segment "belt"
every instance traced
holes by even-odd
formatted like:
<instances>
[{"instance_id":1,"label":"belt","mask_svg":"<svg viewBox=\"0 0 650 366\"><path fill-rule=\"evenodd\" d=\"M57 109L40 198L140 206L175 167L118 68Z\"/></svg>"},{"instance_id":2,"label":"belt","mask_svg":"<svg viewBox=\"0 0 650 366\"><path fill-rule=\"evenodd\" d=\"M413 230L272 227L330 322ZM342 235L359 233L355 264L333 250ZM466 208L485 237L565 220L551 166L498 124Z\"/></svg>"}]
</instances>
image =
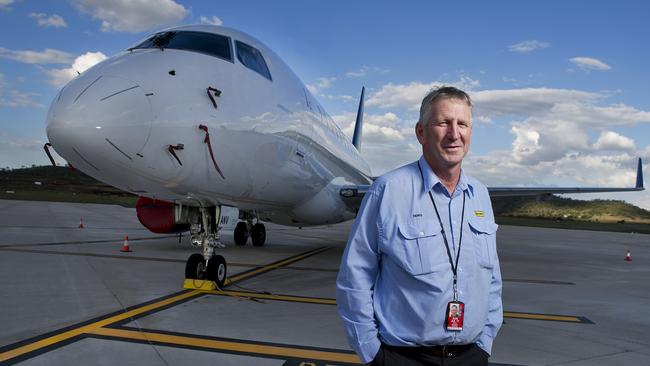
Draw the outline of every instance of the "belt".
<instances>
[{"instance_id":1,"label":"belt","mask_svg":"<svg viewBox=\"0 0 650 366\"><path fill-rule=\"evenodd\" d=\"M475 342L470 344L462 345L449 345L427 346L420 346L408 347L394 346L382 344L383 347L392 351L405 354L426 354L434 356L445 357L453 357L458 355L470 349L475 346Z\"/></svg>"}]
</instances>

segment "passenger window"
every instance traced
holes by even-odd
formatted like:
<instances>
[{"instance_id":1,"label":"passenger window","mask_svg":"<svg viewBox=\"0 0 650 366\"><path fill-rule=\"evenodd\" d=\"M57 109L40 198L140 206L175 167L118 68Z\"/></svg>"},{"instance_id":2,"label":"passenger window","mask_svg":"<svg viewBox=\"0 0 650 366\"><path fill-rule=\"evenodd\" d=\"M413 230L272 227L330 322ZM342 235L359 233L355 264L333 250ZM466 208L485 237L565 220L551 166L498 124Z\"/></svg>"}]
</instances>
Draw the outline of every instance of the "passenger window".
<instances>
[{"instance_id":1,"label":"passenger window","mask_svg":"<svg viewBox=\"0 0 650 366\"><path fill-rule=\"evenodd\" d=\"M233 62L231 44L229 38L221 35L210 33L191 31L170 31L156 34L139 45L132 48L135 49L158 48L176 49L191 51L205 54L221 58Z\"/></svg>"},{"instance_id":2,"label":"passenger window","mask_svg":"<svg viewBox=\"0 0 650 366\"><path fill-rule=\"evenodd\" d=\"M272 80L269 70L263 57L260 51L255 48L244 43L236 40L237 53L237 57L240 62L246 67L258 73L268 79Z\"/></svg>"}]
</instances>

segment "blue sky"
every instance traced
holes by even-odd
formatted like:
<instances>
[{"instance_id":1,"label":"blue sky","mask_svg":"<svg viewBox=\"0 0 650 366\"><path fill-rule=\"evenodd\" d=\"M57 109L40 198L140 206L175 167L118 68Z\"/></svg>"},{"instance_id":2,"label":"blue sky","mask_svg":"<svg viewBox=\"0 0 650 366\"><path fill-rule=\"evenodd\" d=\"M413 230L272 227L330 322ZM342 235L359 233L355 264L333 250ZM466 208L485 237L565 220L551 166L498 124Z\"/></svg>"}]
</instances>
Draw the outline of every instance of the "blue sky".
<instances>
[{"instance_id":1,"label":"blue sky","mask_svg":"<svg viewBox=\"0 0 650 366\"><path fill-rule=\"evenodd\" d=\"M239 1L235 2L150 0L84 0L56 1L0 0L0 167L48 163L41 147L45 141L45 118L50 101L67 80L94 63L118 53L157 29L173 25L213 22L238 29L255 36L278 53L296 72L346 133L350 133L361 85L368 87L363 153L377 174L418 158L420 150L412 131L417 117L417 104L428 89L445 83L468 89L475 102L473 147L464 168L489 185L578 185L582 186L633 185L636 156L650 160L650 72L650 28L646 23L650 8L644 1L547 1L541 2L511 1L444 3L416 1L385 2L377 1ZM650 209L650 193L631 193L598 197L623 199Z\"/></svg>"}]
</instances>

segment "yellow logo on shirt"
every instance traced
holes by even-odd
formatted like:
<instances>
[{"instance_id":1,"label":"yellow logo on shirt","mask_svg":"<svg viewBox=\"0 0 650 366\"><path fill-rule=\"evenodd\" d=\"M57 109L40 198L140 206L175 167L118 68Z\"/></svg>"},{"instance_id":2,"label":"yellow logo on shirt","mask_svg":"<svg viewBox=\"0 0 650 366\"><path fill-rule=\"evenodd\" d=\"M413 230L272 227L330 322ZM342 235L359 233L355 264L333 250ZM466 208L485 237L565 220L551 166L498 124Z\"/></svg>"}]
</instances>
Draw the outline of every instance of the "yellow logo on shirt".
<instances>
[{"instance_id":1,"label":"yellow logo on shirt","mask_svg":"<svg viewBox=\"0 0 650 366\"><path fill-rule=\"evenodd\" d=\"M484 211L474 211L475 216L480 217L484 217L485 215Z\"/></svg>"}]
</instances>

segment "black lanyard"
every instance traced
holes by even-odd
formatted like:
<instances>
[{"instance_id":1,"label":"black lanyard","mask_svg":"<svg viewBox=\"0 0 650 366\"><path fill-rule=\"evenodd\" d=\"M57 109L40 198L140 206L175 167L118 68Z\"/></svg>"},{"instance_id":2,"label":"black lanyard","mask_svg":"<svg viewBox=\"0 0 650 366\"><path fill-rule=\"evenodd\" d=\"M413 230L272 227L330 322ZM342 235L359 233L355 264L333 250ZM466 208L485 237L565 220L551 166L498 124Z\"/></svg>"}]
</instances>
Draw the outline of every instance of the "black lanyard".
<instances>
[{"instance_id":1,"label":"black lanyard","mask_svg":"<svg viewBox=\"0 0 650 366\"><path fill-rule=\"evenodd\" d=\"M428 193L434 208L436 215L441 227L441 231L446 248L450 265L452 270L453 278L453 297L454 301L458 300L457 297L457 272L460 254L461 250L463 230L464 217L465 205L465 197L466 199L465 191L463 191L463 201L461 217L460 230L458 250L457 250L455 262L453 261L451 252L442 221L440 216L432 194L430 189ZM424 179L422 170L418 162L418 167L420 170L424 185Z\"/></svg>"}]
</instances>

